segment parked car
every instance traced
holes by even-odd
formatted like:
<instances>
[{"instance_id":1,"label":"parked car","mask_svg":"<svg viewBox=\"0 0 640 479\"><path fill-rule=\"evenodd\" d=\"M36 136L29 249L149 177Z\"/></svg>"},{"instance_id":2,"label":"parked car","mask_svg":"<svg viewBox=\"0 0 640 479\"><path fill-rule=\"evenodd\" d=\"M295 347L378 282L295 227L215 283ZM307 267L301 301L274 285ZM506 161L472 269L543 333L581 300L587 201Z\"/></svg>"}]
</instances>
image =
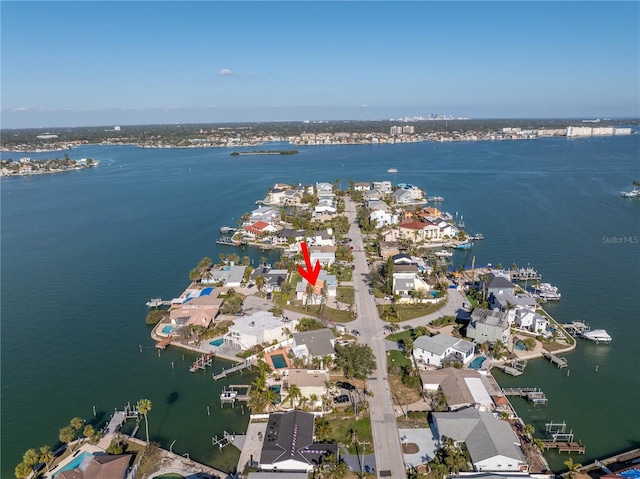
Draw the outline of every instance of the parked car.
<instances>
[{"instance_id":1,"label":"parked car","mask_svg":"<svg viewBox=\"0 0 640 479\"><path fill-rule=\"evenodd\" d=\"M351 391L355 390L356 388L355 386L348 382L339 381L335 384L340 388L342 388Z\"/></svg>"},{"instance_id":2,"label":"parked car","mask_svg":"<svg viewBox=\"0 0 640 479\"><path fill-rule=\"evenodd\" d=\"M353 335L358 337L359 335L360 337L360 332L356 329L352 329L351 331L351 335L352 333Z\"/></svg>"},{"instance_id":3,"label":"parked car","mask_svg":"<svg viewBox=\"0 0 640 479\"><path fill-rule=\"evenodd\" d=\"M334 403L336 403L336 404L349 402L349 396L345 394L341 395L340 395L333 398Z\"/></svg>"}]
</instances>

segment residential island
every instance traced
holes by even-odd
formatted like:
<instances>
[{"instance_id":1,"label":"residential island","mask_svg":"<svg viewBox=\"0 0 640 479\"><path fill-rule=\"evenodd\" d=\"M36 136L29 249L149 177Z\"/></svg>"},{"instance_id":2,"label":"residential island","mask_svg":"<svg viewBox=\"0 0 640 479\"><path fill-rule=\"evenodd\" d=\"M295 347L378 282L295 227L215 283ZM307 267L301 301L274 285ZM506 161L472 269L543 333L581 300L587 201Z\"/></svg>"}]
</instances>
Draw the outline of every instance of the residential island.
<instances>
[{"instance_id":1,"label":"residential island","mask_svg":"<svg viewBox=\"0 0 640 479\"><path fill-rule=\"evenodd\" d=\"M568 364L560 355L576 347L576 338L590 331L582 323L558 324L543 308L544 302L560 300L558 289L544 282L534 269L485 265L454 269L448 264L454 248L470 249L483 235L466 233L462 219L427 201L426 191L417 185L350 181L345 191L339 183L319 182L311 185L276 183L236 227L222 227L223 234L232 234L231 244L281 249L280 259L271 266L263 257L258 264L236 253L220 254L217 264L206 256L190 271L188 286L172 300L151 299L147 319L157 348L179 347L198 352L190 371L207 374L214 361L226 359L233 365L212 376L212 382L250 368L253 372L251 383L233 386L220 394L220 406L242 402L252 415L245 435L227 434L213 439L213 447L237 447L241 453L236 469L248 478L365 477L441 478L456 475L473 477L506 476L554 478L542 453L548 449L584 454L586 446L561 424L548 424L546 437L537 437L533 426L522 421L509 401L512 395L523 396L535 407L550 401L539 388L502 389L491 375L494 367L514 376L524 373L528 361L544 357L561 368ZM227 473L179 457L144 441L117 433L126 419L146 417L151 405L142 401L115 416L102 433L93 432L75 454L61 454L62 461L55 466L59 479L73 478L74 457L81 450L88 467L101 471L108 466L92 453L102 450L127 452L128 459L109 465L150 477L167 472L193 477L227 477ZM310 265L318 263L322 266L316 283L307 282L298 269L307 265L302 251L308 247ZM566 464L574 472L572 455Z\"/></svg>"},{"instance_id":2,"label":"residential island","mask_svg":"<svg viewBox=\"0 0 640 479\"><path fill-rule=\"evenodd\" d=\"M17 162L10 159L0 161L0 176L24 176L57 173L80 170L97 166L101 163L97 160L86 158L76 160L70 159L66 153L63 159L59 159L37 160L26 157L20 158Z\"/></svg>"}]
</instances>

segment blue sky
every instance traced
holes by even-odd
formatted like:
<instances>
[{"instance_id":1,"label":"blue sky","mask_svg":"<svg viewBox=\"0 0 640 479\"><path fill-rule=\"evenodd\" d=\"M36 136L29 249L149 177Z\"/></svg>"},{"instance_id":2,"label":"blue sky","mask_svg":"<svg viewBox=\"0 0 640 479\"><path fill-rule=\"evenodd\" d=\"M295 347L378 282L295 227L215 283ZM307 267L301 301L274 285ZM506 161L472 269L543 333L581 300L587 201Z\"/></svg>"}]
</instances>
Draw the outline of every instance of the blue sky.
<instances>
[{"instance_id":1,"label":"blue sky","mask_svg":"<svg viewBox=\"0 0 640 479\"><path fill-rule=\"evenodd\" d=\"M640 111L640 2L134 2L31 2L2 0L1 5L1 127L6 128L132 124L296 120L385 119L434 113L473 118L639 117Z\"/></svg>"}]
</instances>

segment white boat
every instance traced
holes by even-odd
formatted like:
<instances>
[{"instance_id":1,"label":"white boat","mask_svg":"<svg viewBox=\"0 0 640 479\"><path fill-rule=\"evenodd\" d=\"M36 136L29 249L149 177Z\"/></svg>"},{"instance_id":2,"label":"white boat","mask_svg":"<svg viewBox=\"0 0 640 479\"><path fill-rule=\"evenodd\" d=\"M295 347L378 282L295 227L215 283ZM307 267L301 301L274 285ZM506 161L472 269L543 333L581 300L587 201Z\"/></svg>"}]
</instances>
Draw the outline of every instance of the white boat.
<instances>
[{"instance_id":1,"label":"white boat","mask_svg":"<svg viewBox=\"0 0 640 479\"><path fill-rule=\"evenodd\" d=\"M220 396L221 399L235 399L237 396L237 391L231 390L226 390L221 393Z\"/></svg>"},{"instance_id":2,"label":"white boat","mask_svg":"<svg viewBox=\"0 0 640 479\"><path fill-rule=\"evenodd\" d=\"M621 196L627 198L639 198L640 196L640 189L635 188L631 191L627 192L621 192Z\"/></svg>"},{"instance_id":3,"label":"white boat","mask_svg":"<svg viewBox=\"0 0 640 479\"><path fill-rule=\"evenodd\" d=\"M233 233L237 230L236 229L231 227L226 227L226 226L220 228L220 233L224 234Z\"/></svg>"},{"instance_id":4,"label":"white boat","mask_svg":"<svg viewBox=\"0 0 640 479\"><path fill-rule=\"evenodd\" d=\"M395 168L390 168L386 171L389 173L396 173L399 171Z\"/></svg>"},{"instance_id":5,"label":"white boat","mask_svg":"<svg viewBox=\"0 0 640 479\"><path fill-rule=\"evenodd\" d=\"M611 336L605 330L601 329L596 329L598 330L589 331L582 333L581 337L588 340L593 341L597 343L610 343L612 340Z\"/></svg>"},{"instance_id":6,"label":"white boat","mask_svg":"<svg viewBox=\"0 0 640 479\"><path fill-rule=\"evenodd\" d=\"M440 250L442 251L435 252L434 255L438 257L449 257L453 256L453 253L449 251L445 250Z\"/></svg>"},{"instance_id":7,"label":"white boat","mask_svg":"<svg viewBox=\"0 0 640 479\"><path fill-rule=\"evenodd\" d=\"M426 198L426 201L431 202L443 202L444 200L444 198L440 196L430 196Z\"/></svg>"}]
</instances>

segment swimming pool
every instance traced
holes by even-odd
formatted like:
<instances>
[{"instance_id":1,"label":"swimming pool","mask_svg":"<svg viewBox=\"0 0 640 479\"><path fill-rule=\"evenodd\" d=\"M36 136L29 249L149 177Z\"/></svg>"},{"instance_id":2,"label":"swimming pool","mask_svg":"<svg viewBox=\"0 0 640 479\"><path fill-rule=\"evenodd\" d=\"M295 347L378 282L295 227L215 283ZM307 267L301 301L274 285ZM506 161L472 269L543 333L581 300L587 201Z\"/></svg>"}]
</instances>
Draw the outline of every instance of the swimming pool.
<instances>
[{"instance_id":1,"label":"swimming pool","mask_svg":"<svg viewBox=\"0 0 640 479\"><path fill-rule=\"evenodd\" d=\"M170 334L174 328L175 327L171 325L167 325L162 329L162 333L165 334Z\"/></svg>"},{"instance_id":2,"label":"swimming pool","mask_svg":"<svg viewBox=\"0 0 640 479\"><path fill-rule=\"evenodd\" d=\"M270 357L275 368L277 369L288 368L287 363L285 358L283 354L275 354Z\"/></svg>"},{"instance_id":3,"label":"swimming pool","mask_svg":"<svg viewBox=\"0 0 640 479\"><path fill-rule=\"evenodd\" d=\"M526 349L525 345L521 342L523 341L518 340L518 342L517 340L514 346L515 348L516 349L521 351Z\"/></svg>"},{"instance_id":4,"label":"swimming pool","mask_svg":"<svg viewBox=\"0 0 640 479\"><path fill-rule=\"evenodd\" d=\"M279 385L271 385L269 388L277 393L277 396L273 404L279 404L281 401L281 386Z\"/></svg>"},{"instance_id":5,"label":"swimming pool","mask_svg":"<svg viewBox=\"0 0 640 479\"><path fill-rule=\"evenodd\" d=\"M66 465L52 475L52 478L55 478L59 473L79 467L84 460L87 456L93 456L93 454L89 452L84 452L81 454Z\"/></svg>"},{"instance_id":6,"label":"swimming pool","mask_svg":"<svg viewBox=\"0 0 640 479\"><path fill-rule=\"evenodd\" d=\"M476 357L469 365L469 368L476 370L480 368L483 363L486 359L486 358L482 356L478 356L480 357Z\"/></svg>"},{"instance_id":7,"label":"swimming pool","mask_svg":"<svg viewBox=\"0 0 640 479\"><path fill-rule=\"evenodd\" d=\"M220 345L224 344L224 338L218 338L214 340L209 342L210 345L215 346L222 346Z\"/></svg>"},{"instance_id":8,"label":"swimming pool","mask_svg":"<svg viewBox=\"0 0 640 479\"><path fill-rule=\"evenodd\" d=\"M634 469L628 469L617 474L627 479L636 479L640 478L640 470L636 468L632 468Z\"/></svg>"}]
</instances>

